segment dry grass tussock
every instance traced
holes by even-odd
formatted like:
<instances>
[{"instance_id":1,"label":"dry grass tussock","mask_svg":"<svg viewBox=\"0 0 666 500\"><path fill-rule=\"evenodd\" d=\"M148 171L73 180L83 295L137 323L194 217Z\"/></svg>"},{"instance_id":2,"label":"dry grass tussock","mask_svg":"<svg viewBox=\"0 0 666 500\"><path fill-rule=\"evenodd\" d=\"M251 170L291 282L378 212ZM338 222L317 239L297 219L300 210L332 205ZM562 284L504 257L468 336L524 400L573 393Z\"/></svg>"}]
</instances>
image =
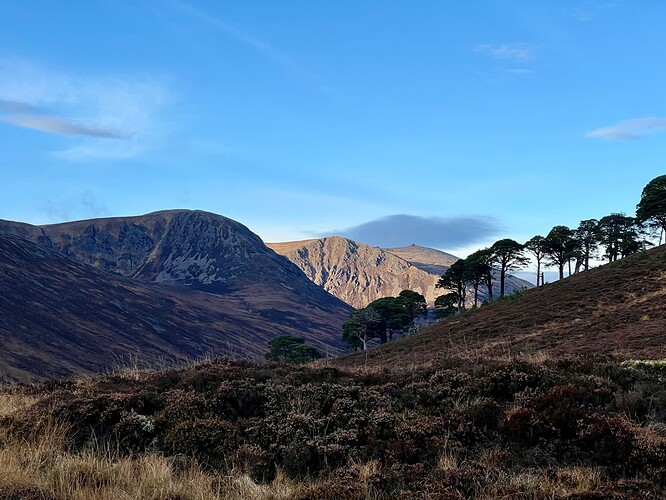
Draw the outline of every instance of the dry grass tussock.
<instances>
[{"instance_id":1,"label":"dry grass tussock","mask_svg":"<svg viewBox=\"0 0 666 500\"><path fill-rule=\"evenodd\" d=\"M19 437L11 436L0 427L0 498L59 500L140 500L201 500L218 499L241 500L278 500L295 498L303 488L280 473L270 484L259 485L245 474L225 476L206 473L193 461L148 454L133 457L121 456L113 450L101 445L94 445L78 453L68 452L67 426L46 422L38 433ZM21 410L36 401L35 397L1 393L0 398L0 415L4 416Z\"/></svg>"}]
</instances>

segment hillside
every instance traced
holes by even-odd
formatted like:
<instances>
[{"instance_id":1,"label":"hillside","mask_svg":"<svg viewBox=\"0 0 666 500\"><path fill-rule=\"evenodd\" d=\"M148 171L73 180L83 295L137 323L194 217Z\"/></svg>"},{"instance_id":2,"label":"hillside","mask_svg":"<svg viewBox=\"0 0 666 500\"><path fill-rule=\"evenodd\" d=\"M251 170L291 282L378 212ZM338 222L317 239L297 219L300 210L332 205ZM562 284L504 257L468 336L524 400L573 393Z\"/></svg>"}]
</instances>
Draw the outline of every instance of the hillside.
<instances>
[{"instance_id":1,"label":"hillside","mask_svg":"<svg viewBox=\"0 0 666 500\"><path fill-rule=\"evenodd\" d=\"M0 225L0 304L0 360L5 377L14 378L60 376L104 370L139 352L141 361L169 361L208 354L229 354L262 358L268 340L278 335L291 334L305 337L310 344L330 354L341 353L340 328L352 309L307 279L299 269L264 246L260 239L239 223L205 212L171 211L140 217L103 219L40 227L4 221Z\"/></svg>"},{"instance_id":2,"label":"hillside","mask_svg":"<svg viewBox=\"0 0 666 500\"><path fill-rule=\"evenodd\" d=\"M432 308L437 297L445 292L435 286L450 264L459 258L438 250L414 245L400 248L383 249L340 237L329 237L320 239L266 244L274 251L286 257L297 266L315 283L322 286L330 293L356 308L364 307L375 299L390 296L397 296L402 290L409 289L421 293ZM507 293L532 287L530 283L509 275L506 282ZM481 302L487 298L487 292L480 288L479 295ZM494 284L494 294L499 296L499 282ZM471 293L467 300L472 304L473 297Z\"/></svg>"},{"instance_id":3,"label":"hillside","mask_svg":"<svg viewBox=\"0 0 666 500\"><path fill-rule=\"evenodd\" d=\"M359 353L336 360L338 366L387 366L423 364L437 364L439 359L459 352L474 353L479 356L502 356L541 352L552 356L617 354L623 357L658 358L666 355L666 246L662 246L648 252L632 256L539 288L528 289L519 298L494 303L438 323L413 336L366 353Z\"/></svg>"}]
</instances>

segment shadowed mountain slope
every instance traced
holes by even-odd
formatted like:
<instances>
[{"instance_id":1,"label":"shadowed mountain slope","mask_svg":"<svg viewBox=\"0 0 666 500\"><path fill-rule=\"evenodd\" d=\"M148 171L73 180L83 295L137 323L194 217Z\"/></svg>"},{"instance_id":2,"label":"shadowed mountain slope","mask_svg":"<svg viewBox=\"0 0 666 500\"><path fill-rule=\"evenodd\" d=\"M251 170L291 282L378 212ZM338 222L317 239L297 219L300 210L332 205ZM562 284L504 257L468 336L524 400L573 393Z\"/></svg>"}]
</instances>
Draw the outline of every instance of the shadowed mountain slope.
<instances>
[{"instance_id":1,"label":"shadowed mountain slope","mask_svg":"<svg viewBox=\"0 0 666 500\"><path fill-rule=\"evenodd\" d=\"M243 287L248 283L263 283L267 285L279 285L295 282L309 292L314 290L298 270L265 246L260 238L240 223L222 216L202 211L170 210L132 217L120 217L77 221L52 225L36 226L0 220L0 232L14 234L39 244L60 250L73 260L110 272L147 281L173 283L211 290L221 290Z\"/></svg>"},{"instance_id":2,"label":"shadowed mountain slope","mask_svg":"<svg viewBox=\"0 0 666 500\"><path fill-rule=\"evenodd\" d=\"M336 360L336 364L343 366L373 365L378 366L437 364L438 360L449 355L514 355L540 351L555 356L580 354L590 356L613 354L635 358L657 358L666 356L666 246L662 246L648 252L629 257L542 287L525 291L520 298L491 304L436 324L415 335L368 352L355 354Z\"/></svg>"},{"instance_id":3,"label":"shadowed mountain slope","mask_svg":"<svg viewBox=\"0 0 666 500\"><path fill-rule=\"evenodd\" d=\"M180 359L210 353L262 357L269 339L286 334L302 336L313 346L335 355L343 351L339 330L352 309L310 281L298 268L263 245L259 238L237 222L205 212L169 211L140 217L103 219L39 227L5 221L0 222L0 340L3 344L0 360L5 372L20 379L29 373L39 376L59 376L108 368L126 354L141 352L140 359Z\"/></svg>"}]
</instances>

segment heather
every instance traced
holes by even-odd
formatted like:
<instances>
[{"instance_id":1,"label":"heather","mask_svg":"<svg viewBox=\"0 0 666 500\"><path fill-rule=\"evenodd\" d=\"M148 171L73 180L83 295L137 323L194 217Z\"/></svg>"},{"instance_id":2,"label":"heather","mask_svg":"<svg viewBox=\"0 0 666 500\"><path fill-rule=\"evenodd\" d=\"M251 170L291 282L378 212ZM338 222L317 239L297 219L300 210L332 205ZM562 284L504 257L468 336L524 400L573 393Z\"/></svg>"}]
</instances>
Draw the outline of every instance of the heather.
<instances>
[{"instance_id":1,"label":"heather","mask_svg":"<svg viewBox=\"0 0 666 500\"><path fill-rule=\"evenodd\" d=\"M147 372L127 370L96 378L83 378L5 387L2 398L0 449L0 492L19 492L15 498L112 498L120 492L135 498L655 498L666 491L666 393L662 363L586 357L560 358L533 356L490 358L467 356L443 358L428 368L337 369L325 365L301 367L256 364L223 358L180 369Z\"/></svg>"}]
</instances>

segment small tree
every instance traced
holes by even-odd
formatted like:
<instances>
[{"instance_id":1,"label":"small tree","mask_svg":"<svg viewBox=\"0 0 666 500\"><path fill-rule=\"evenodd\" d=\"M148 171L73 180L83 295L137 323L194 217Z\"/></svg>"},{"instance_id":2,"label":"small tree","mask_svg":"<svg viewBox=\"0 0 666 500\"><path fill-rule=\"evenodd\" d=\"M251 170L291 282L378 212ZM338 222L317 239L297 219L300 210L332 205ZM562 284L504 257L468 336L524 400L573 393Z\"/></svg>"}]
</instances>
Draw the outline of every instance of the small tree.
<instances>
[{"instance_id":1,"label":"small tree","mask_svg":"<svg viewBox=\"0 0 666 500\"><path fill-rule=\"evenodd\" d=\"M474 307L478 307L478 291L481 284L485 282L488 275L492 275L492 267L489 258L488 252L485 250L478 250L468 256L465 260L465 275L474 292Z\"/></svg>"},{"instance_id":2,"label":"small tree","mask_svg":"<svg viewBox=\"0 0 666 500\"><path fill-rule=\"evenodd\" d=\"M541 278L541 283L543 286L543 280L541 277L541 265L542 261L546 254L546 241L543 236L537 235L532 238L525 243L525 249L532 254L535 258L537 265L537 269L536 276L537 274L536 286L539 287L539 281Z\"/></svg>"},{"instance_id":3,"label":"small tree","mask_svg":"<svg viewBox=\"0 0 666 500\"><path fill-rule=\"evenodd\" d=\"M379 339L382 344L392 340L393 335L411 324L411 319L405 307L403 299L394 297L384 297L376 300L370 303L366 308L376 311L379 320L377 323Z\"/></svg>"},{"instance_id":4,"label":"small tree","mask_svg":"<svg viewBox=\"0 0 666 500\"><path fill-rule=\"evenodd\" d=\"M456 313L459 300L457 293L453 292L439 296L435 300L435 316L438 318L443 318L447 317Z\"/></svg>"},{"instance_id":5,"label":"small tree","mask_svg":"<svg viewBox=\"0 0 666 500\"><path fill-rule=\"evenodd\" d=\"M574 234L572 230L566 226L559 225L552 228L545 238L546 255L550 258L550 265L554 265L558 267L560 280L564 278L564 266L569 261L576 246L574 238Z\"/></svg>"},{"instance_id":6,"label":"small tree","mask_svg":"<svg viewBox=\"0 0 666 500\"><path fill-rule=\"evenodd\" d=\"M513 270L517 270L525 266L530 261L524 255L524 246L514 240L506 238L498 241L491 246L491 249L499 266L500 274L500 297L503 297L505 293L505 281L507 273Z\"/></svg>"},{"instance_id":7,"label":"small tree","mask_svg":"<svg viewBox=\"0 0 666 500\"><path fill-rule=\"evenodd\" d=\"M437 283L435 288L443 288L457 295L458 301L458 310L462 311L465 306L466 292L467 276L465 272L465 259L460 259L449 267Z\"/></svg>"},{"instance_id":8,"label":"small tree","mask_svg":"<svg viewBox=\"0 0 666 500\"><path fill-rule=\"evenodd\" d=\"M655 178L646 185L642 192L641 199L637 205L636 218L638 223L646 223L653 228L657 228L661 231L666 231L666 174Z\"/></svg>"},{"instance_id":9,"label":"small tree","mask_svg":"<svg viewBox=\"0 0 666 500\"><path fill-rule=\"evenodd\" d=\"M323 354L313 347L305 344L305 339L300 337L288 336L279 336L268 342L269 352L264 356L269 361L293 364L302 364L323 358Z\"/></svg>"},{"instance_id":10,"label":"small tree","mask_svg":"<svg viewBox=\"0 0 666 500\"><path fill-rule=\"evenodd\" d=\"M599 226L600 241L606 250L605 258L610 262L615 261L619 258L639 251L641 247L639 229L636 224L636 220L622 213L613 213L600 219Z\"/></svg>"},{"instance_id":11,"label":"small tree","mask_svg":"<svg viewBox=\"0 0 666 500\"><path fill-rule=\"evenodd\" d=\"M478 262L483 264L484 268L484 274L483 281L485 284L487 289L488 301L493 302L493 285L494 275L493 275L495 260L494 252L489 248L476 251L473 255Z\"/></svg>"},{"instance_id":12,"label":"small tree","mask_svg":"<svg viewBox=\"0 0 666 500\"><path fill-rule=\"evenodd\" d=\"M409 290L402 290L398 297L402 302L406 312L410 320L410 324L413 324L416 317L427 317L427 302L424 296L417 292Z\"/></svg>"},{"instance_id":13,"label":"small tree","mask_svg":"<svg viewBox=\"0 0 666 500\"><path fill-rule=\"evenodd\" d=\"M587 220L582 220L575 232L575 236L580 245L581 259L580 263L581 263L585 271L589 270L589 263L590 259L596 257L596 251L600 238L599 221L596 219L589 219Z\"/></svg>"},{"instance_id":14,"label":"small tree","mask_svg":"<svg viewBox=\"0 0 666 500\"><path fill-rule=\"evenodd\" d=\"M369 340L377 336L380 318L375 309L363 308L352 313L348 321L343 324L342 331L342 338L349 346L356 350L360 347L365 351Z\"/></svg>"}]
</instances>

